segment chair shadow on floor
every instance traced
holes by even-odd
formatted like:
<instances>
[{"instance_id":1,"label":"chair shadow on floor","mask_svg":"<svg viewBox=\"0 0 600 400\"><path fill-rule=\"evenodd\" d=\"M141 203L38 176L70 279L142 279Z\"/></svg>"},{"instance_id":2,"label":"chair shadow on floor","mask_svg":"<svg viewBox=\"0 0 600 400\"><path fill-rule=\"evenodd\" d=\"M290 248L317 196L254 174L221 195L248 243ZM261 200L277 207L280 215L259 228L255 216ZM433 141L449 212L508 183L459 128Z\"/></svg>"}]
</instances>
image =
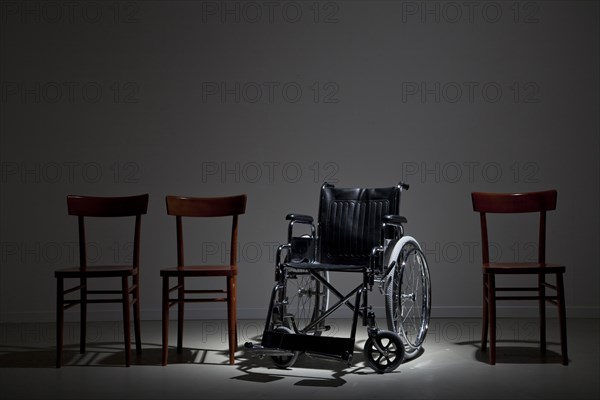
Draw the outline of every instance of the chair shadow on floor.
<instances>
[{"instance_id":1,"label":"chair shadow on floor","mask_svg":"<svg viewBox=\"0 0 600 400\"><path fill-rule=\"evenodd\" d=\"M103 343L95 343L87 349L86 354L80 354L78 344L64 346L64 366L120 367L124 367L125 354L122 348L122 342L107 342ZM44 348L17 346L0 347L0 369L5 368L56 368L56 349L52 347ZM174 349L169 348L168 360L170 364L228 365L228 351L223 349L185 348L179 355ZM141 355L132 354L132 366L139 365L149 366L154 365L162 367L162 349L160 343L142 343L143 350Z\"/></svg>"},{"instance_id":2,"label":"chair shadow on floor","mask_svg":"<svg viewBox=\"0 0 600 400\"><path fill-rule=\"evenodd\" d=\"M513 340L497 340L496 359L496 364L562 364L562 358L561 353L548 348L544 351L541 350L539 341L531 340L520 340L517 342ZM457 342L455 344L462 346L471 346L475 348L474 359L479 362L489 364L489 360L488 351L481 351L481 344L480 340ZM558 346L560 349L560 343L556 342L547 342L547 346Z\"/></svg>"},{"instance_id":3,"label":"chair shadow on floor","mask_svg":"<svg viewBox=\"0 0 600 400\"><path fill-rule=\"evenodd\" d=\"M0 370L3 368L56 368L56 348L49 348L45 349L14 346L9 347L0 347Z\"/></svg>"}]
</instances>

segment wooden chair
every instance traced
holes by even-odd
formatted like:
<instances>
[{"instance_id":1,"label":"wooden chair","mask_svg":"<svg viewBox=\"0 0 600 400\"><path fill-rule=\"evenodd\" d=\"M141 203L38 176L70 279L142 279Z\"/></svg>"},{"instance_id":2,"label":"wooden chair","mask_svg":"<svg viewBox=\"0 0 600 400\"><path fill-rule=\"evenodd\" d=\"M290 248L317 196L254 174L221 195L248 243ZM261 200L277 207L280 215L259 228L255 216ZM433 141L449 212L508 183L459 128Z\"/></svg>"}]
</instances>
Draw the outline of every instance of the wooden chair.
<instances>
[{"instance_id":1,"label":"wooden chair","mask_svg":"<svg viewBox=\"0 0 600 400\"><path fill-rule=\"evenodd\" d=\"M166 196L167 214L176 217L177 261L177 266L161 269L162 287L162 364L167 365L168 353L169 309L176 304L178 309L177 320L177 353L182 353L182 348L184 313L184 303L189 302L227 302L227 309L229 345L229 364L235 364L234 354L237 349L236 283L237 275L237 251L238 215L245 213L246 201L246 194L226 197L190 197ZM230 260L229 265L185 265L184 257L183 217L223 217L231 215ZM185 279L199 277L218 277L226 277L226 288L198 290L185 289ZM176 284L171 287L170 278L176 279ZM175 292L175 297L171 297L171 292Z\"/></svg>"},{"instance_id":2,"label":"wooden chair","mask_svg":"<svg viewBox=\"0 0 600 400\"><path fill-rule=\"evenodd\" d=\"M148 194L126 197L104 197L68 195L67 200L68 214L78 217L80 263L78 267L65 268L55 271L55 276L57 280L57 326L56 334L57 346L56 367L60 368L63 364L64 311L76 305L80 305L80 354L85 353L86 339L87 305L91 303L121 303L123 310L123 318L126 366L131 366L130 309L133 305L134 317L134 325L137 354L141 353L139 277L140 255L141 215L146 214L149 198ZM85 220L89 217L111 218L116 217L135 217L132 265L88 266ZM119 289L90 289L87 281L96 278L120 278L121 283ZM79 285L65 289L65 279L78 279ZM69 299L65 296L79 291L79 297Z\"/></svg>"},{"instance_id":3,"label":"wooden chair","mask_svg":"<svg viewBox=\"0 0 600 400\"><path fill-rule=\"evenodd\" d=\"M563 275L565 271L565 266L546 263L545 255L546 245L546 212L556 208L557 194L556 190L525 193L490 193L472 192L473 210L480 213L481 234L482 238L483 300L483 322L481 347L482 351L486 350L488 331L490 344L489 363L493 365L496 361L496 302L503 300L538 300L539 304L540 330L540 345L543 352L546 348L546 324L545 306L547 302L551 303L557 306L559 318L562 364L568 365L566 321ZM539 213L539 225L537 262L490 262L489 252L488 231L486 217L486 213L533 213ZM522 287L514 286L496 287L496 275L510 275L537 275L537 287ZM547 281L549 275L555 275L554 285ZM515 295L497 295L503 292L513 292ZM546 289L553 290L552 295L546 294ZM530 293L524 295L516 295L520 292Z\"/></svg>"}]
</instances>

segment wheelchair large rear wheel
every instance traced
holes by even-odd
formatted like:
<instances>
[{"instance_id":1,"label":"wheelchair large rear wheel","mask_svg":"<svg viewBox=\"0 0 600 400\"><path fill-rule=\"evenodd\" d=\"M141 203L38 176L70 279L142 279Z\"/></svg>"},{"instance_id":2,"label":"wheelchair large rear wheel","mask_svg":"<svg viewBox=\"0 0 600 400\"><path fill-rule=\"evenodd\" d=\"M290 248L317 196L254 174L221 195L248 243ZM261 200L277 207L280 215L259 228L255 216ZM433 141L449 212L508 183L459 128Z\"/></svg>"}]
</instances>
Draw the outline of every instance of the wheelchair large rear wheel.
<instances>
[{"instance_id":1,"label":"wheelchair large rear wheel","mask_svg":"<svg viewBox=\"0 0 600 400\"><path fill-rule=\"evenodd\" d=\"M327 309L329 301L329 292L326 287L306 270L299 269L289 273L286 282L286 292L287 298L286 311L286 315L293 318L294 323L298 333L319 335L323 332L324 320L312 329L306 330L310 323L322 315ZM323 271L318 273L328 281L328 271ZM289 325L286 320L286 325Z\"/></svg>"},{"instance_id":2,"label":"wheelchair large rear wheel","mask_svg":"<svg viewBox=\"0 0 600 400\"><path fill-rule=\"evenodd\" d=\"M395 262L395 265L385 280L386 317L388 325L388 329L399 334L403 341L405 349L405 359L411 359L419 354L428 329L431 304L431 290L429 270L426 259L417 241L411 237L405 236L399 240L390 252L387 264Z\"/></svg>"}]
</instances>

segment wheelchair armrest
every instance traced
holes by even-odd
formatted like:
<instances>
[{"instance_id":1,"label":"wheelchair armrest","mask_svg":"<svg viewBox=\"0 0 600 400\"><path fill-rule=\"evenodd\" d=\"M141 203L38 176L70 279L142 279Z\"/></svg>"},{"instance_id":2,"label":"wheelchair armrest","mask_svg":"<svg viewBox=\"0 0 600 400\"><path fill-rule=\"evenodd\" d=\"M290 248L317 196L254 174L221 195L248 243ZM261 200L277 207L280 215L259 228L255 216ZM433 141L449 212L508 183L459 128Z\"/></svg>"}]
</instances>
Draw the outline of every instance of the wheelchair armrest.
<instances>
[{"instance_id":1,"label":"wheelchair armrest","mask_svg":"<svg viewBox=\"0 0 600 400\"><path fill-rule=\"evenodd\" d=\"M407 219L405 217L397 215L384 215L382 219L385 224L396 226L400 226L404 223L407 223Z\"/></svg>"},{"instance_id":2,"label":"wheelchair armrest","mask_svg":"<svg viewBox=\"0 0 600 400\"><path fill-rule=\"evenodd\" d=\"M286 220L290 221L288 225L288 243L291 247L292 258L298 258L300 253L304 255L301 258L307 258L310 260L314 259L314 249L315 227L313 223L313 217L302 214L287 214ZM296 223L310 225L310 235L303 235L299 237L294 235L293 228Z\"/></svg>"},{"instance_id":3,"label":"wheelchair armrest","mask_svg":"<svg viewBox=\"0 0 600 400\"><path fill-rule=\"evenodd\" d=\"M286 216L286 220L295 221L302 223L305 223L309 224L313 222L313 217L309 216L310 215L298 214L289 214Z\"/></svg>"}]
</instances>

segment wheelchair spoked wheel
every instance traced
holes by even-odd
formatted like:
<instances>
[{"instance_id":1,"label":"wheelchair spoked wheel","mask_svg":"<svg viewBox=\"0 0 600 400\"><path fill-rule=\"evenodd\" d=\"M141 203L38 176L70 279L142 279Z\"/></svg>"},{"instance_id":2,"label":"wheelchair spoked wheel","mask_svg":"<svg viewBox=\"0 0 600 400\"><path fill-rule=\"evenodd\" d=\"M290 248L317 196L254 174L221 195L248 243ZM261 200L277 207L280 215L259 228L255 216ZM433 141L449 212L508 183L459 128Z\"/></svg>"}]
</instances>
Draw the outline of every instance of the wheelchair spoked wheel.
<instances>
[{"instance_id":1,"label":"wheelchair spoked wheel","mask_svg":"<svg viewBox=\"0 0 600 400\"><path fill-rule=\"evenodd\" d=\"M289 356L271 356L272 360L277 367L285 369L291 367L297 360L299 356L300 352L296 351L293 355ZM277 332L294 333L291 329L283 326L279 326L273 331Z\"/></svg>"},{"instance_id":2,"label":"wheelchair spoked wheel","mask_svg":"<svg viewBox=\"0 0 600 400\"><path fill-rule=\"evenodd\" d=\"M316 328L305 332L305 328L327 310L329 299L329 291L306 270L299 270L287 277L286 284L286 293L288 298L286 306L286 315L293 316L293 322L298 333L321 335L324 325L324 320ZM323 270L320 274L328 280L328 272ZM286 321L285 323L289 328L291 324Z\"/></svg>"},{"instance_id":3,"label":"wheelchair spoked wheel","mask_svg":"<svg viewBox=\"0 0 600 400\"><path fill-rule=\"evenodd\" d=\"M373 336L370 335L365 344L364 350L364 354L367 364L378 373L386 373L395 370L403 361L405 352L404 345L400 337L397 333L390 331L380 330Z\"/></svg>"},{"instance_id":4,"label":"wheelchair spoked wheel","mask_svg":"<svg viewBox=\"0 0 600 400\"><path fill-rule=\"evenodd\" d=\"M404 344L406 360L413 358L419 354L428 329L431 303L431 291L429 271L426 259L417 241L410 237L403 237L396 244L392 250L388 262L396 262L395 266L386 278L385 283L386 314L388 325L388 329L399 334Z\"/></svg>"}]
</instances>

